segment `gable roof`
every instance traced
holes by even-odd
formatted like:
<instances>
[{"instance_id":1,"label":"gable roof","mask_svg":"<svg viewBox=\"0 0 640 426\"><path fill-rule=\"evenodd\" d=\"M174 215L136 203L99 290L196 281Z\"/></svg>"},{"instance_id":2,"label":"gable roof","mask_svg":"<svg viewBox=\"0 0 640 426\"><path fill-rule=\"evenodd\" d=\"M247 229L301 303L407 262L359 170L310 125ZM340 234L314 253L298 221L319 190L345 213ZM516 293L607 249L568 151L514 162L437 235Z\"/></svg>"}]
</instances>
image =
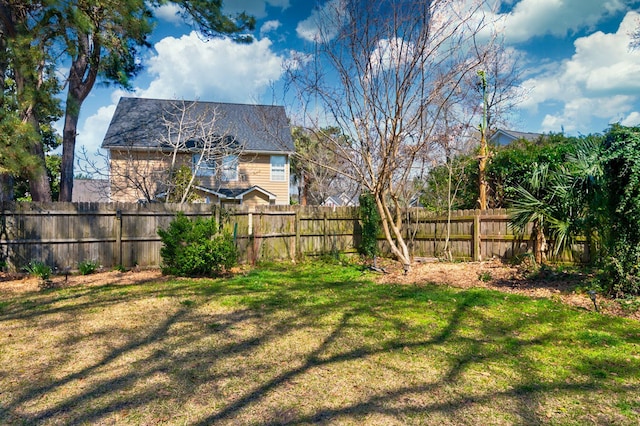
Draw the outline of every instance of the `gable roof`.
<instances>
[{"instance_id":1,"label":"gable roof","mask_svg":"<svg viewBox=\"0 0 640 426\"><path fill-rule=\"evenodd\" d=\"M244 196L252 192L259 192L266 196L271 200L275 200L277 197L273 194L256 185L249 188L220 188L216 190L201 186L196 186L196 189L215 195L222 200L231 199L238 200L242 200Z\"/></svg>"},{"instance_id":2,"label":"gable roof","mask_svg":"<svg viewBox=\"0 0 640 426\"><path fill-rule=\"evenodd\" d=\"M210 102L170 100L122 97L117 106L102 144L104 149L131 148L158 149L167 148L160 143L167 130L162 120L179 112L186 106L193 117L204 115L210 117L215 113L215 125L220 134L234 138L246 152L268 152L289 153L295 151L288 120L283 106L254 105Z\"/></svg>"},{"instance_id":3,"label":"gable roof","mask_svg":"<svg viewBox=\"0 0 640 426\"><path fill-rule=\"evenodd\" d=\"M499 129L491 136L490 141L499 145L505 145L513 141L523 139L528 140L526 141L534 142L544 135L540 133L524 132L515 131L511 130Z\"/></svg>"},{"instance_id":4,"label":"gable roof","mask_svg":"<svg viewBox=\"0 0 640 426\"><path fill-rule=\"evenodd\" d=\"M343 192L342 193L331 195L326 198L322 203L323 206L359 206L359 200L357 196L350 196Z\"/></svg>"}]
</instances>

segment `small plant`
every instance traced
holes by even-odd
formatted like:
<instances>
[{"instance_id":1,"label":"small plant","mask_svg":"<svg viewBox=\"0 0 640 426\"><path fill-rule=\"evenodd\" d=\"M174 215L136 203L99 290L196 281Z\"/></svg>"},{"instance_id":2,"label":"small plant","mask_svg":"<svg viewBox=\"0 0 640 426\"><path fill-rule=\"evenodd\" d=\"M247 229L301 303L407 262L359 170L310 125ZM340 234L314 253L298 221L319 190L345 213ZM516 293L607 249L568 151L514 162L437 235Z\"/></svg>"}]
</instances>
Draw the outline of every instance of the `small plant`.
<instances>
[{"instance_id":1,"label":"small plant","mask_svg":"<svg viewBox=\"0 0 640 426\"><path fill-rule=\"evenodd\" d=\"M119 264L117 266L116 264L113 268L114 271L122 272L126 272L126 268L123 265Z\"/></svg>"},{"instance_id":2,"label":"small plant","mask_svg":"<svg viewBox=\"0 0 640 426\"><path fill-rule=\"evenodd\" d=\"M47 280L50 278L52 270L48 265L41 261L36 260L32 260L24 269L29 275L40 278L42 280Z\"/></svg>"},{"instance_id":3,"label":"small plant","mask_svg":"<svg viewBox=\"0 0 640 426\"><path fill-rule=\"evenodd\" d=\"M93 260L86 260L78 263L78 269L81 275L88 275L94 273L98 268L98 262Z\"/></svg>"},{"instance_id":4,"label":"small plant","mask_svg":"<svg viewBox=\"0 0 640 426\"><path fill-rule=\"evenodd\" d=\"M483 282L488 282L492 280L492 276L490 272L486 271L481 272L483 273L478 274L478 279Z\"/></svg>"},{"instance_id":5,"label":"small plant","mask_svg":"<svg viewBox=\"0 0 640 426\"><path fill-rule=\"evenodd\" d=\"M336 249L332 249L329 253L324 253L326 254L321 255L320 259L325 263L329 264L333 264L345 266L349 265L353 262L346 254Z\"/></svg>"},{"instance_id":6,"label":"small plant","mask_svg":"<svg viewBox=\"0 0 640 426\"><path fill-rule=\"evenodd\" d=\"M52 271L51 267L47 265L41 261L33 260L23 269L31 276L39 278L38 286L40 290L45 290L50 289L56 287L55 283L50 279Z\"/></svg>"}]
</instances>

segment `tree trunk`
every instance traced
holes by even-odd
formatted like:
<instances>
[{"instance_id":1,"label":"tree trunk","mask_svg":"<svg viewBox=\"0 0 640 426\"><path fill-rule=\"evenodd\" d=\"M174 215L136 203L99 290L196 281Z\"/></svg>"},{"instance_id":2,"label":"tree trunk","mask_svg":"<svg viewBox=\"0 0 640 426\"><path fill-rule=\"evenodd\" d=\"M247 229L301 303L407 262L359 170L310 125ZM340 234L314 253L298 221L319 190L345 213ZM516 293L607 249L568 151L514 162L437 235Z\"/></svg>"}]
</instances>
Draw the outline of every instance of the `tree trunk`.
<instances>
[{"instance_id":1,"label":"tree trunk","mask_svg":"<svg viewBox=\"0 0 640 426\"><path fill-rule=\"evenodd\" d=\"M28 60L26 64L18 61L14 66L14 78L16 89L16 95L20 105L20 114L22 122L29 125L33 128L33 136L28 147L30 154L37 158L36 164L29 169L26 174L29 181L29 190L33 201L40 202L51 202L51 190L46 165L40 130L40 122L34 109L34 101L32 96L25 95L28 90L41 90L42 75L35 76L26 71L31 67L36 66ZM15 27L15 20L22 22L26 19L26 15L18 18L3 10L2 16L5 30L8 30L9 37L16 37L18 34Z\"/></svg>"},{"instance_id":2,"label":"tree trunk","mask_svg":"<svg viewBox=\"0 0 640 426\"><path fill-rule=\"evenodd\" d=\"M539 265L546 263L546 254L547 246L545 234L539 221L534 221L532 230L534 242L534 255L536 263Z\"/></svg>"},{"instance_id":3,"label":"tree trunk","mask_svg":"<svg viewBox=\"0 0 640 426\"><path fill-rule=\"evenodd\" d=\"M78 55L72 62L69 73L68 85L69 85L66 103L65 120L63 134L63 152L61 164L61 176L59 201L68 202L72 201L73 175L77 127L81 106L95 84L99 67L101 43L96 33L92 36L84 34L78 40Z\"/></svg>"},{"instance_id":4,"label":"tree trunk","mask_svg":"<svg viewBox=\"0 0 640 426\"><path fill-rule=\"evenodd\" d=\"M380 197L376 195L376 203L381 219L382 228L386 239L390 247L391 251L398 261L402 263L406 273L411 269L411 259L409 251L400 229L393 220L393 217L385 201Z\"/></svg>"},{"instance_id":5,"label":"tree trunk","mask_svg":"<svg viewBox=\"0 0 640 426\"><path fill-rule=\"evenodd\" d=\"M46 166L43 146L41 140L37 139L32 142L29 148L30 153L35 156L38 160L37 164L30 169L28 174L30 191L33 202L51 202L52 198L50 184ZM38 119L31 113L27 120L35 129L39 129Z\"/></svg>"},{"instance_id":6,"label":"tree trunk","mask_svg":"<svg viewBox=\"0 0 640 426\"><path fill-rule=\"evenodd\" d=\"M0 32L0 105L4 106L4 94L6 87L5 83L6 79L6 71L8 67L8 62L6 58L6 40ZM2 173L0 176L0 202L5 202L12 201L14 197L13 190L13 177L8 173Z\"/></svg>"},{"instance_id":7,"label":"tree trunk","mask_svg":"<svg viewBox=\"0 0 640 426\"><path fill-rule=\"evenodd\" d=\"M13 201L14 197L13 186L14 183L13 178L10 174L0 174L0 202L6 202Z\"/></svg>"},{"instance_id":8,"label":"tree trunk","mask_svg":"<svg viewBox=\"0 0 640 426\"><path fill-rule=\"evenodd\" d=\"M79 101L69 94L67 100L63 133L63 147L61 163L61 173L60 186L59 201L72 202L73 181L75 156L75 150L77 127L79 116Z\"/></svg>"},{"instance_id":9,"label":"tree trunk","mask_svg":"<svg viewBox=\"0 0 640 426\"><path fill-rule=\"evenodd\" d=\"M300 198L300 205L304 206L308 205L308 200L310 189L310 180L305 172L302 174L303 178L303 184L301 189Z\"/></svg>"}]
</instances>

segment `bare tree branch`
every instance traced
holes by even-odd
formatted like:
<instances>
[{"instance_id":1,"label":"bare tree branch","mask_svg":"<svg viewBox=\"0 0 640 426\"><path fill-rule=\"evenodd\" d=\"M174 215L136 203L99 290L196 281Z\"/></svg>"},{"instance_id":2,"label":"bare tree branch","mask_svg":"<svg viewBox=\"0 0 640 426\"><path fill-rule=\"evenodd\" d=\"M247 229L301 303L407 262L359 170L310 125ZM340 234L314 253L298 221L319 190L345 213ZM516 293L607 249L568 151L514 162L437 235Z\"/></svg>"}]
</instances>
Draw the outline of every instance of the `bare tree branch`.
<instances>
[{"instance_id":1,"label":"bare tree branch","mask_svg":"<svg viewBox=\"0 0 640 426\"><path fill-rule=\"evenodd\" d=\"M382 227L391 252L409 270L411 262L411 255L402 230L402 209L407 204L404 196L417 171L416 166L422 167L434 146L445 110L462 98L464 84L483 62L494 41L491 35L491 24L484 16L489 7L485 1L451 0L383 0L375 2L346 0L332 3L336 9L329 12L319 23L315 59L305 67L298 63L291 73L291 84L305 94L303 105L310 105L309 96L317 106L305 119L316 128L334 125L342 129L350 143L339 143L331 137L325 140L329 150L348 165L341 173L355 180L361 188L374 194L382 222Z\"/></svg>"}]
</instances>

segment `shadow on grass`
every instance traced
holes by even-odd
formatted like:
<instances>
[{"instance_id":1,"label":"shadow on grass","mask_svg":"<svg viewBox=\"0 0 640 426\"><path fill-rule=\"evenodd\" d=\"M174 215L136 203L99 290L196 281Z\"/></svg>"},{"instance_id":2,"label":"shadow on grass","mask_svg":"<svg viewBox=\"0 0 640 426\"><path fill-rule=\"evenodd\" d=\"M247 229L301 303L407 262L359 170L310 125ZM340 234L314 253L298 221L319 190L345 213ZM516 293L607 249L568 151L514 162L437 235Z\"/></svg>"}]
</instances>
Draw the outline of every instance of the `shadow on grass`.
<instances>
[{"instance_id":1,"label":"shadow on grass","mask_svg":"<svg viewBox=\"0 0 640 426\"><path fill-rule=\"evenodd\" d=\"M0 396L0 423L94 423L104 421L131 423L173 423L201 425L224 423L300 424L338 421L369 422L391 417L396 421L423 423L444 418L453 423L478 423L477 416L495 409L508 423L545 424L545 401L551 394L588 401L590 392L632 395L638 392L640 363L637 358L624 358L620 351L602 351L602 344L622 348L640 338L640 326L608 319L596 333L577 332L574 327L592 327L591 317L526 298L482 290L457 291L452 289L372 284L356 270L329 266L303 267L257 271L233 279L181 281L69 289L11 299L0 313L0 325L10 323L12 328L43 325L43 333L87 312L98 312L122 304L148 303L167 298L173 306L157 324L141 326L110 340L109 330L77 331L58 339L48 364L35 374L35 380L24 380ZM60 369L78 361L77 346L107 341L109 349L95 359L68 372ZM346 395L339 404L325 401L336 389ZM332 374L324 383L315 376L320 369ZM433 364L431 373L420 375L402 371L424 371ZM359 390L350 389L349 383L361 382ZM605 413L607 419L621 420L613 414ZM586 409L586 415L603 415ZM563 359L562 351L574 351ZM330 386L331 380L344 385Z\"/></svg>"}]
</instances>

